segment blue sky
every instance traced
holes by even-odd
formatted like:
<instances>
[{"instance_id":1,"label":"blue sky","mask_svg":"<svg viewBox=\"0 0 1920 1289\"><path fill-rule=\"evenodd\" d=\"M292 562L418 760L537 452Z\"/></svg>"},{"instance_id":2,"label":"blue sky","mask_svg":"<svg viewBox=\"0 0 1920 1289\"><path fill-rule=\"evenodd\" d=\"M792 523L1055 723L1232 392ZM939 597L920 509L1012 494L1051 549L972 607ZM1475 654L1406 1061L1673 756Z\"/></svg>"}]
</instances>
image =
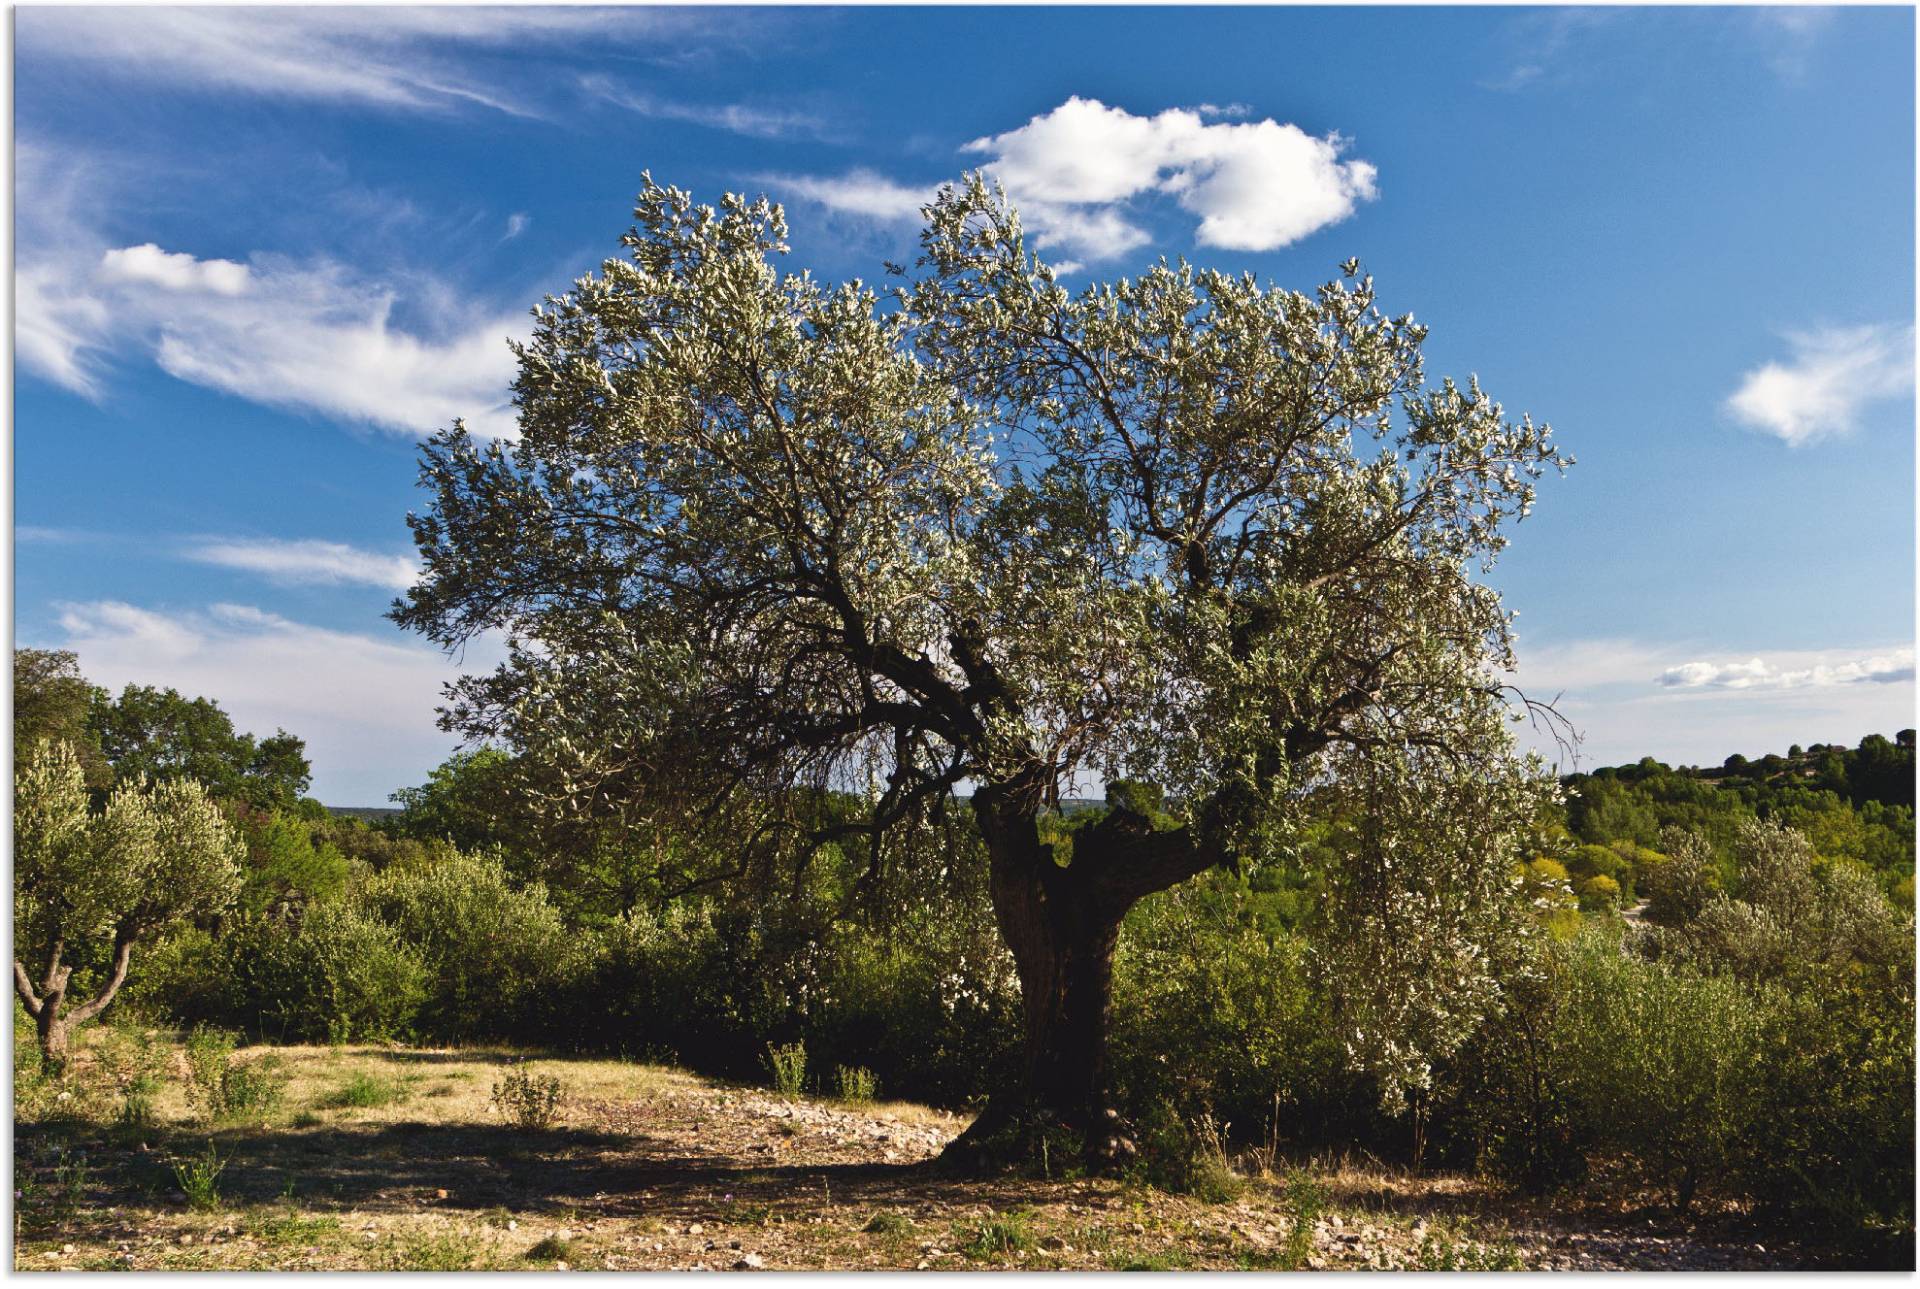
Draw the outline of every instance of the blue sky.
<instances>
[{"instance_id":1,"label":"blue sky","mask_svg":"<svg viewBox=\"0 0 1920 1289\"><path fill-rule=\"evenodd\" d=\"M877 277L882 259L911 260L917 202L972 166L1000 173L1051 255L1091 282L1176 254L1307 290L1359 255L1388 309L1429 323L1429 372L1478 377L1511 410L1549 420L1580 464L1549 483L1494 577L1519 615L1522 685L1561 704L1586 733L1589 765L1653 755L1686 764L1895 730L1914 723L1914 18L1912 9L462 9L100 10L22 7L16 11L15 631L18 644L74 648L96 682L169 684L220 699L244 727L307 737L321 799L370 805L423 776L453 745L431 722L439 684L459 668L380 616L408 574L417 439L461 414L483 429L509 426L507 335L524 334L527 307L616 252L642 171L705 196L762 190L787 203L795 262L827 277Z\"/></svg>"}]
</instances>

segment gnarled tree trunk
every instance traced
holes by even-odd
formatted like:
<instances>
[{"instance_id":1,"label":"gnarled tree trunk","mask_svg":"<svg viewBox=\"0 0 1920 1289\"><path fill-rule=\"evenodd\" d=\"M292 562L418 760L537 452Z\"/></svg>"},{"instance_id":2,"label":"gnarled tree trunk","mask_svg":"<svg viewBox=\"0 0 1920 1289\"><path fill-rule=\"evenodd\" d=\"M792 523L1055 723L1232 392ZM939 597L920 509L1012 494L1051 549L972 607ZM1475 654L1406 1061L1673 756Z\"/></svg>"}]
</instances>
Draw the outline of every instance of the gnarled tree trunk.
<instances>
[{"instance_id":1,"label":"gnarled tree trunk","mask_svg":"<svg viewBox=\"0 0 1920 1289\"><path fill-rule=\"evenodd\" d=\"M1017 808L1003 792L982 788L973 801L989 852L991 889L997 924L1016 964L1023 997L1024 1041L1019 1083L996 1096L942 1158L953 1167L991 1169L1024 1163L1072 1145L1093 1168L1111 1167L1135 1150L1110 1099L1106 1062L1115 951L1124 914L1143 896L1174 885L1206 867L1187 831L1154 834L1143 818L1120 810L1076 835L1073 864L1062 866L1039 837L1036 810Z\"/></svg>"},{"instance_id":2,"label":"gnarled tree trunk","mask_svg":"<svg viewBox=\"0 0 1920 1289\"><path fill-rule=\"evenodd\" d=\"M106 1008L115 998L126 977L134 936L124 932L116 937L111 970L99 993L71 1013L64 1013L67 990L73 968L62 963L64 944L56 942L51 951L47 968L37 990L21 962L13 962L15 992L36 1024L37 1041L45 1063L56 1073L63 1069L70 1054L72 1032Z\"/></svg>"}]
</instances>

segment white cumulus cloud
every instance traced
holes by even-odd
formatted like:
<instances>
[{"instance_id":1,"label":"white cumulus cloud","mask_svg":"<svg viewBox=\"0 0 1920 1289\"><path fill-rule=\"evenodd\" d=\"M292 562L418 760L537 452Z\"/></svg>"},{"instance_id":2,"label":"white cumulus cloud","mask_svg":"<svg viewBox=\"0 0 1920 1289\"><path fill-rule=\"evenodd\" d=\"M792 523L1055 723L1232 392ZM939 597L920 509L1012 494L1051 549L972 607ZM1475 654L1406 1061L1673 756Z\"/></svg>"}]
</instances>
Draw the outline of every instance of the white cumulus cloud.
<instances>
[{"instance_id":1,"label":"white cumulus cloud","mask_svg":"<svg viewBox=\"0 0 1920 1289\"><path fill-rule=\"evenodd\" d=\"M399 590L413 585L418 569L412 557L368 551L342 543L319 540L200 538L187 544L186 558L202 563L260 574L274 581L287 584L359 584Z\"/></svg>"},{"instance_id":2,"label":"white cumulus cloud","mask_svg":"<svg viewBox=\"0 0 1920 1289\"><path fill-rule=\"evenodd\" d=\"M491 641L482 641L458 664L437 650L394 632L389 638L316 627L245 605L219 604L196 610L155 610L114 600L59 605L59 638L49 646L75 650L89 680L117 691L129 683L165 687L217 700L241 729L266 735L281 727L305 739L314 769L314 795L333 805L380 805L396 788L420 782L456 745L434 722L442 686L461 672L489 669L502 651Z\"/></svg>"},{"instance_id":3,"label":"white cumulus cloud","mask_svg":"<svg viewBox=\"0 0 1920 1289\"><path fill-rule=\"evenodd\" d=\"M1763 656L1710 653L1693 644L1612 638L1533 645L1519 641L1519 669L1510 680L1536 700L1553 701L1581 734L1580 764L1583 768L1632 762L1649 755L1669 764L1718 764L1734 752L1750 756L1783 751L1793 743L1834 742L1851 746L1867 733L1888 734L1915 724L1915 651L1909 645L1772 651ZM1515 730L1520 741L1570 769L1547 727L1521 723Z\"/></svg>"},{"instance_id":4,"label":"white cumulus cloud","mask_svg":"<svg viewBox=\"0 0 1920 1289\"><path fill-rule=\"evenodd\" d=\"M1146 243L1149 235L1128 218L1121 204L1147 193L1170 195L1200 220L1196 234L1200 244L1240 250L1266 251L1284 246L1351 215L1359 203L1376 197L1376 167L1363 160L1341 160L1347 144L1335 133L1322 138L1269 118L1254 122L1207 121L1208 115L1225 115L1220 108L1170 109L1148 118L1090 99L1074 97L1014 130L973 141L962 150L986 156L985 167L1003 182L1036 233L1036 245L1059 247L1084 259L1109 258Z\"/></svg>"},{"instance_id":5,"label":"white cumulus cloud","mask_svg":"<svg viewBox=\"0 0 1920 1289\"><path fill-rule=\"evenodd\" d=\"M1913 681L1915 677L1915 653L1910 647L1860 657L1818 660L1799 665L1767 661L1759 657L1724 662L1694 661L1669 668L1660 674L1659 683L1667 688L1744 690L1749 689L1788 690L1868 683L1887 684Z\"/></svg>"},{"instance_id":6,"label":"white cumulus cloud","mask_svg":"<svg viewBox=\"0 0 1920 1289\"><path fill-rule=\"evenodd\" d=\"M1789 361L1768 363L1748 373L1726 403L1729 413L1750 427L1771 434L1796 447L1851 430L1860 409L1867 404L1904 393L1913 387L1914 330L1911 326L1868 326L1795 334L1788 338L1794 354Z\"/></svg>"},{"instance_id":7,"label":"white cumulus cloud","mask_svg":"<svg viewBox=\"0 0 1920 1289\"><path fill-rule=\"evenodd\" d=\"M225 259L200 260L190 254L164 251L152 242L136 246L110 250L102 256L98 279L109 284L146 284L181 292L204 291L231 296L245 294L251 277L247 266Z\"/></svg>"},{"instance_id":8,"label":"white cumulus cloud","mask_svg":"<svg viewBox=\"0 0 1920 1289\"><path fill-rule=\"evenodd\" d=\"M1251 114L1244 104L1206 104L1142 117L1092 99L1074 98L1010 131L974 140L960 150L983 158L978 167L1003 183L1036 247L1057 252L1079 265L1116 258L1152 241L1132 204L1153 197L1169 199L1198 219L1195 236L1202 245L1259 252L1285 246L1350 216L1360 203L1377 196L1376 168L1367 161L1342 159L1347 142L1335 133L1319 138L1277 120L1232 120ZM936 195L937 187L907 185L863 167L838 176L761 175L777 196L799 198L881 222L910 221Z\"/></svg>"}]
</instances>

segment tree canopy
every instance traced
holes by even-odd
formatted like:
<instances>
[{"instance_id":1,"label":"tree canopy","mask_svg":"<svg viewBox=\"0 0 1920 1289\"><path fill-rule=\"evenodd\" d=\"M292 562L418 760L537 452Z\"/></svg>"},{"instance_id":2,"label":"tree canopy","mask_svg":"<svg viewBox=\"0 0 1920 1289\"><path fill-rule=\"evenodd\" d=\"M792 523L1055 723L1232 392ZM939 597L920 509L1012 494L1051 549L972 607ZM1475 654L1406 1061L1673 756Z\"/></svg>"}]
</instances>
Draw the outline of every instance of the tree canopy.
<instances>
[{"instance_id":1,"label":"tree canopy","mask_svg":"<svg viewBox=\"0 0 1920 1289\"><path fill-rule=\"evenodd\" d=\"M916 823L966 794L991 858L993 904L1027 1000L1028 1068L1008 1107L1031 1107L1102 1142L1101 1062L1114 933L1130 904L1217 864L1246 865L1288 844L1306 797L1332 798L1358 821L1345 848L1352 951L1377 970L1352 991L1389 978L1414 989L1394 1005L1444 1014L1467 977L1485 978L1483 938L1507 888L1506 852L1552 787L1512 752L1509 619L1481 574L1533 503L1538 477L1565 464L1542 425L1511 419L1474 384L1426 383L1420 324L1381 313L1356 263L1310 295L1164 260L1137 278L1071 292L1027 246L1016 211L977 178L945 189L927 209L917 276L886 293L778 270L786 229L777 205L730 196L713 209L648 179L621 257L541 306L518 361L519 439L481 444L457 424L423 449L429 512L410 517L424 572L393 616L450 648L491 629L509 636L507 663L456 687L444 721L549 768L555 810L726 822L745 852L799 858L824 841L864 843L872 879L910 858ZM1152 784L1163 806L1152 817L1122 804L1077 833L1064 865L1039 822L1076 785L1096 778ZM859 817L809 815L799 788L860 793ZM1389 1060L1417 1081L1421 1057Z\"/></svg>"},{"instance_id":2,"label":"tree canopy","mask_svg":"<svg viewBox=\"0 0 1920 1289\"><path fill-rule=\"evenodd\" d=\"M180 780L119 786L98 810L91 809L80 758L69 742L44 740L23 751L15 777L14 978L16 993L37 1022L43 1050L57 1061L64 1053L69 1029L95 1016L111 1002L125 980L133 947L179 919L226 906L238 887L244 847L198 784ZM66 993L77 964L100 964L90 996L78 1007L64 1011Z\"/></svg>"}]
</instances>

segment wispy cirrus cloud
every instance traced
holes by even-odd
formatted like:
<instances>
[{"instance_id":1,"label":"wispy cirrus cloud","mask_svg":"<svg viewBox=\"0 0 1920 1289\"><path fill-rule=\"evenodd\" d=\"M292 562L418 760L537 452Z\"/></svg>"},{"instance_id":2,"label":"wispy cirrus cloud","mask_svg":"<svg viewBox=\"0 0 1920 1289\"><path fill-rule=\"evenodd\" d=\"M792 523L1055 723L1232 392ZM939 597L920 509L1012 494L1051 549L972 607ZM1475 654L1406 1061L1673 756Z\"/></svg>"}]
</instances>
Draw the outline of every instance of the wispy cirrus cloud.
<instances>
[{"instance_id":1,"label":"wispy cirrus cloud","mask_svg":"<svg viewBox=\"0 0 1920 1289\"><path fill-rule=\"evenodd\" d=\"M86 212L98 208L100 184L93 192L46 149L25 140L16 146L16 355L23 368L95 401L106 396L108 374L115 363L142 356L177 378L258 403L353 424L424 436L462 417L480 434L510 436L515 425L509 390L514 361L506 340L525 333L524 317L475 305L430 275L412 271L377 275L324 257L296 260L284 256L200 257L149 242L119 247L91 228ZM432 301L423 316L458 320L443 330L402 327L393 317L403 297Z\"/></svg>"},{"instance_id":2,"label":"wispy cirrus cloud","mask_svg":"<svg viewBox=\"0 0 1920 1289\"><path fill-rule=\"evenodd\" d=\"M155 6L106 7L52 6L24 9L15 18L19 56L25 59L111 66L115 75L202 92L218 91L287 99L345 103L390 110L444 112L475 106L519 116L542 115L543 79L526 73L526 61L546 49L563 58L565 43L589 37L598 44L641 50L677 46L733 22L721 16L667 8L542 6Z\"/></svg>"},{"instance_id":3,"label":"wispy cirrus cloud","mask_svg":"<svg viewBox=\"0 0 1920 1289\"><path fill-rule=\"evenodd\" d=\"M811 137L822 138L828 134L827 122L815 114L783 108L772 108L742 103L715 104L685 101L630 89L603 75L594 74L581 77L578 84L591 96L641 116L655 119L682 122L750 137L769 138Z\"/></svg>"},{"instance_id":4,"label":"wispy cirrus cloud","mask_svg":"<svg viewBox=\"0 0 1920 1289\"><path fill-rule=\"evenodd\" d=\"M419 569L412 556L376 552L333 541L203 537L189 540L182 553L194 562L259 574L279 584L363 585L400 590L413 585Z\"/></svg>"},{"instance_id":5,"label":"wispy cirrus cloud","mask_svg":"<svg viewBox=\"0 0 1920 1289\"><path fill-rule=\"evenodd\" d=\"M1914 381L1914 329L1910 326L1886 325L1825 329L1788 336L1792 357L1785 362L1769 362L1747 373L1725 405L1728 412L1747 426L1774 435L1795 448L1851 430L1862 407L1910 391Z\"/></svg>"},{"instance_id":6,"label":"wispy cirrus cloud","mask_svg":"<svg viewBox=\"0 0 1920 1289\"><path fill-rule=\"evenodd\" d=\"M916 187L898 183L869 169L857 168L839 176L817 176L786 174L759 175L759 181L768 184L777 199L798 198L816 203L836 212L861 216L884 222L904 221L917 218L922 207L935 199L938 185Z\"/></svg>"}]
</instances>

